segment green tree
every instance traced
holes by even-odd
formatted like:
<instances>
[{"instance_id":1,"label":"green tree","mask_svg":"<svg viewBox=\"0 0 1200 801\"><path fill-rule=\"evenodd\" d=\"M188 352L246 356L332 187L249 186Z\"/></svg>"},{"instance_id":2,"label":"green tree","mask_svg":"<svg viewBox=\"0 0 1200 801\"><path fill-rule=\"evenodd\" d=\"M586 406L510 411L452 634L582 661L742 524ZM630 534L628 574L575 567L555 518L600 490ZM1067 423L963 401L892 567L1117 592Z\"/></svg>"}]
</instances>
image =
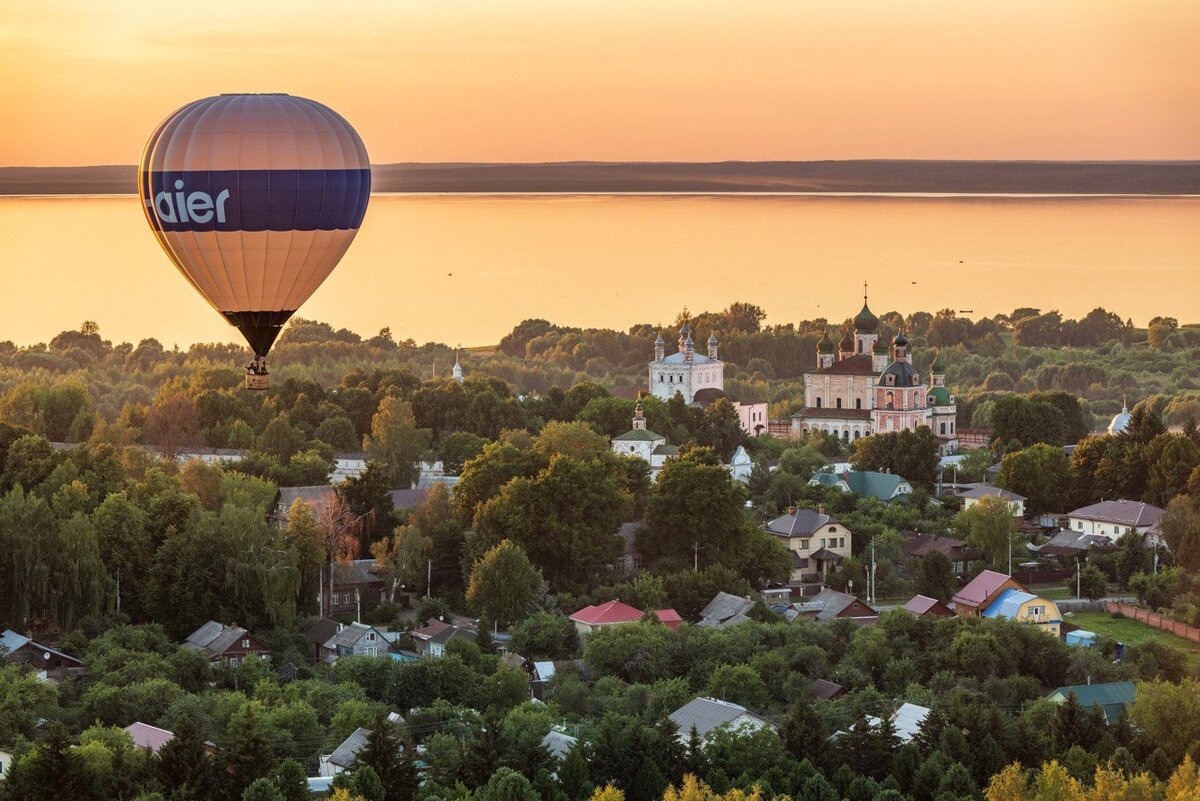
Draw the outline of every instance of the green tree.
<instances>
[{"instance_id":1,"label":"green tree","mask_svg":"<svg viewBox=\"0 0 1200 801\"><path fill-rule=\"evenodd\" d=\"M276 738L263 704L259 701L252 700L245 703L231 716L227 733L231 743L227 753L229 773L236 789L243 790L256 780L270 775L276 768L278 761L273 744Z\"/></svg>"},{"instance_id":2,"label":"green tree","mask_svg":"<svg viewBox=\"0 0 1200 801\"><path fill-rule=\"evenodd\" d=\"M283 801L283 795L275 785L270 778L262 777L255 780L246 787L241 796L242 801Z\"/></svg>"},{"instance_id":3,"label":"green tree","mask_svg":"<svg viewBox=\"0 0 1200 801\"><path fill-rule=\"evenodd\" d=\"M1107 595L1107 580L1103 573L1094 565L1090 564L1081 571L1079 578L1079 591L1082 596L1092 601Z\"/></svg>"},{"instance_id":4,"label":"green tree","mask_svg":"<svg viewBox=\"0 0 1200 801\"><path fill-rule=\"evenodd\" d=\"M411 801L417 788L417 775L409 747L404 744L390 722L381 714L375 721L365 745L356 756L355 767L370 766L384 786L384 801Z\"/></svg>"},{"instance_id":5,"label":"green tree","mask_svg":"<svg viewBox=\"0 0 1200 801\"><path fill-rule=\"evenodd\" d=\"M728 460L739 445L744 445L748 437L741 427L741 423L737 412L727 398L721 398L707 406L704 410L696 436L697 443L711 448L723 460Z\"/></svg>"},{"instance_id":6,"label":"green tree","mask_svg":"<svg viewBox=\"0 0 1200 801\"><path fill-rule=\"evenodd\" d=\"M591 780L583 746L576 744L567 753L557 771L557 776L560 786L568 801L585 801L593 792L594 786Z\"/></svg>"},{"instance_id":7,"label":"green tree","mask_svg":"<svg viewBox=\"0 0 1200 801\"><path fill-rule=\"evenodd\" d=\"M957 582L954 575L952 563L947 556L939 551L931 551L926 554L916 558L913 571L916 592L946 603L957 590Z\"/></svg>"},{"instance_id":8,"label":"green tree","mask_svg":"<svg viewBox=\"0 0 1200 801\"><path fill-rule=\"evenodd\" d=\"M144 580L150 569L152 553L146 513L130 501L124 491L108 495L92 514L92 522L96 535L100 558L109 574L118 583L120 610L137 617L144 612Z\"/></svg>"},{"instance_id":9,"label":"green tree","mask_svg":"<svg viewBox=\"0 0 1200 801\"><path fill-rule=\"evenodd\" d=\"M1009 453L1002 458L1000 470L996 480L998 486L1026 497L1025 509L1027 514L1039 514L1063 510L1063 500L1070 496L1074 483L1070 458L1061 447L1043 444L1037 444L1021 450Z\"/></svg>"},{"instance_id":10,"label":"green tree","mask_svg":"<svg viewBox=\"0 0 1200 801\"><path fill-rule=\"evenodd\" d=\"M1016 523L1008 502L998 497L990 496L981 499L969 509L959 512L954 521L954 525L966 541L983 552L992 566L1006 565L1011 546L1015 552L1017 546L1013 541L1016 536Z\"/></svg>"},{"instance_id":11,"label":"green tree","mask_svg":"<svg viewBox=\"0 0 1200 801\"><path fill-rule=\"evenodd\" d=\"M638 530L637 544L644 560L677 569L693 565L698 561L706 565L719 564L742 567L744 545L748 538L748 524L744 510L746 497L744 489L730 477L711 449L697 447L666 463L659 474L648 501L644 527Z\"/></svg>"},{"instance_id":12,"label":"green tree","mask_svg":"<svg viewBox=\"0 0 1200 801\"><path fill-rule=\"evenodd\" d=\"M534 660L563 660L572 658L577 650L578 637L573 623L564 615L539 612L526 617L509 630L512 637L511 647L514 652Z\"/></svg>"},{"instance_id":13,"label":"green tree","mask_svg":"<svg viewBox=\"0 0 1200 801\"><path fill-rule=\"evenodd\" d=\"M392 487L406 488L414 485L419 473L419 461L431 448L432 434L429 429L419 428L413 413L412 404L395 397L386 397L381 403L371 422L371 432L364 442L365 449L369 457L382 465L386 476Z\"/></svg>"},{"instance_id":14,"label":"green tree","mask_svg":"<svg viewBox=\"0 0 1200 801\"><path fill-rule=\"evenodd\" d=\"M466 598L479 610L483 618L495 624L506 627L524 618L528 613L534 601L543 590L545 583L540 572L531 562L520 546L508 540L503 540L475 563L471 571Z\"/></svg>"},{"instance_id":15,"label":"green tree","mask_svg":"<svg viewBox=\"0 0 1200 801\"><path fill-rule=\"evenodd\" d=\"M757 672L748 665L719 665L710 675L707 690L708 695L753 709L765 709L769 699L767 687Z\"/></svg>"},{"instance_id":16,"label":"green tree","mask_svg":"<svg viewBox=\"0 0 1200 801\"><path fill-rule=\"evenodd\" d=\"M579 459L557 454L551 458L549 465L532 478L516 477L507 482L496 495L482 504L475 515L475 530L468 542L468 550L475 559L504 539L519 544L555 588L584 586L618 557L622 544L616 532L632 511L632 501L611 460ZM486 450L478 459L486 459L490 453Z\"/></svg>"},{"instance_id":17,"label":"green tree","mask_svg":"<svg viewBox=\"0 0 1200 801\"><path fill-rule=\"evenodd\" d=\"M920 426L915 432L907 429L898 432L880 433L855 441L851 460L856 470L890 472L902 476L912 484L932 491L937 478L939 461L939 442L927 426Z\"/></svg>"}]
</instances>

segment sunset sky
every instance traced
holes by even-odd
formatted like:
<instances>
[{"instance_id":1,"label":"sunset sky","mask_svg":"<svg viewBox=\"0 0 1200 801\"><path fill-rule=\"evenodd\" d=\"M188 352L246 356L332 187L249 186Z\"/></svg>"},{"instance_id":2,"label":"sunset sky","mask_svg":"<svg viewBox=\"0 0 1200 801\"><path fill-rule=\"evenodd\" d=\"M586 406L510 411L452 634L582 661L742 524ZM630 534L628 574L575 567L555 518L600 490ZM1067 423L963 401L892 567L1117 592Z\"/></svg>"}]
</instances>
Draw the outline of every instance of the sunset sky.
<instances>
[{"instance_id":1,"label":"sunset sky","mask_svg":"<svg viewBox=\"0 0 1200 801\"><path fill-rule=\"evenodd\" d=\"M128 164L135 162L148 133L171 110L200 96L237 91L283 91L319 99L343 113L362 134L374 162L433 161L662 160L904 158L1058 159L1200 159L1200 3L1195 0L1012 0L992 4L965 0L791 0L725 3L631 0L418 0L163 3L138 1L46 0L35 3L5 3L0 13L0 165Z\"/></svg>"}]
</instances>

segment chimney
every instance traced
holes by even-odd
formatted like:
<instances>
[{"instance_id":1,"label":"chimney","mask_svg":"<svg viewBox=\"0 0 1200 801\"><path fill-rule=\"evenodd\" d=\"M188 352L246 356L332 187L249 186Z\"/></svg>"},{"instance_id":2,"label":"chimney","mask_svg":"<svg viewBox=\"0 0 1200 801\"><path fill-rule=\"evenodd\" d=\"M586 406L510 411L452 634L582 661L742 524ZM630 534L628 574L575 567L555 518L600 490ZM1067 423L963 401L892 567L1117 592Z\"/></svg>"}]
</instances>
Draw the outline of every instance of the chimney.
<instances>
[{"instance_id":1,"label":"chimney","mask_svg":"<svg viewBox=\"0 0 1200 801\"><path fill-rule=\"evenodd\" d=\"M795 515L797 510L797 509L794 505L790 505L787 507L787 511L789 515Z\"/></svg>"},{"instance_id":2,"label":"chimney","mask_svg":"<svg viewBox=\"0 0 1200 801\"><path fill-rule=\"evenodd\" d=\"M819 505L818 510L818 514L820 515L824 515L825 513L825 508L823 505Z\"/></svg>"}]
</instances>

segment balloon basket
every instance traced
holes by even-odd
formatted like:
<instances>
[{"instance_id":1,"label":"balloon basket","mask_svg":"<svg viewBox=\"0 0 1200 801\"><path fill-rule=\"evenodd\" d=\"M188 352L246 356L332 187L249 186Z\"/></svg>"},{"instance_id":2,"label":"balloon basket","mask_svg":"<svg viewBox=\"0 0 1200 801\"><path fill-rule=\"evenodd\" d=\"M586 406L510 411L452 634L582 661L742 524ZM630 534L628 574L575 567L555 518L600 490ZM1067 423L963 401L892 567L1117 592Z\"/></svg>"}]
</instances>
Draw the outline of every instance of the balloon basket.
<instances>
[{"instance_id":1,"label":"balloon basket","mask_svg":"<svg viewBox=\"0 0 1200 801\"><path fill-rule=\"evenodd\" d=\"M247 374L245 377L245 387L248 390L263 391L270 389L270 376L265 374Z\"/></svg>"}]
</instances>

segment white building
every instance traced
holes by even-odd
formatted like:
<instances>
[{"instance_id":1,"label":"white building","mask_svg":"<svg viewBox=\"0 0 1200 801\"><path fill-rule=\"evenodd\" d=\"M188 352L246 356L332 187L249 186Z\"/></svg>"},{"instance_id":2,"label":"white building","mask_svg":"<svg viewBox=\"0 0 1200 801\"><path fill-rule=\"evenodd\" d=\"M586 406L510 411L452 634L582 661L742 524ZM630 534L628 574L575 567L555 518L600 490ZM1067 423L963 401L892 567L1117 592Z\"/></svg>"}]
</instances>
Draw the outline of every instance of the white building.
<instances>
[{"instance_id":1,"label":"white building","mask_svg":"<svg viewBox=\"0 0 1200 801\"><path fill-rule=\"evenodd\" d=\"M1006 501L1014 517L1023 517L1025 513L1025 497L1002 488L986 484L980 484L957 495L963 499L963 510L970 509L979 503L984 497L996 497Z\"/></svg>"},{"instance_id":2,"label":"white building","mask_svg":"<svg viewBox=\"0 0 1200 801\"><path fill-rule=\"evenodd\" d=\"M660 335L656 338L654 360L648 364L648 383L651 395L665 402L679 394L685 403L706 406L722 398L729 400L738 415L742 429L752 436L758 436L768 431L768 404L764 402L756 403L741 403L729 397L724 391L724 364L718 357L718 342L714 334L707 340L707 355L696 352L690 326L686 323L681 327L676 352L667 355L665 339Z\"/></svg>"},{"instance_id":3,"label":"white building","mask_svg":"<svg viewBox=\"0 0 1200 801\"><path fill-rule=\"evenodd\" d=\"M1113 501L1104 501L1074 510L1068 514L1069 528L1076 532L1104 536L1114 543L1123 535L1130 532L1135 532L1145 538L1152 528L1156 529L1164 513L1164 509L1142 502L1121 499Z\"/></svg>"},{"instance_id":4,"label":"white building","mask_svg":"<svg viewBox=\"0 0 1200 801\"><path fill-rule=\"evenodd\" d=\"M677 393L682 395L684 401L690 404L696 402L697 393L705 389L713 389L723 392L724 382L724 363L718 359L718 348L715 334L709 337L707 355L695 352L690 326L686 323L681 327L676 352L666 356L665 340L660 334L655 343L655 358L649 365L649 384L651 394L666 403Z\"/></svg>"}]
</instances>

